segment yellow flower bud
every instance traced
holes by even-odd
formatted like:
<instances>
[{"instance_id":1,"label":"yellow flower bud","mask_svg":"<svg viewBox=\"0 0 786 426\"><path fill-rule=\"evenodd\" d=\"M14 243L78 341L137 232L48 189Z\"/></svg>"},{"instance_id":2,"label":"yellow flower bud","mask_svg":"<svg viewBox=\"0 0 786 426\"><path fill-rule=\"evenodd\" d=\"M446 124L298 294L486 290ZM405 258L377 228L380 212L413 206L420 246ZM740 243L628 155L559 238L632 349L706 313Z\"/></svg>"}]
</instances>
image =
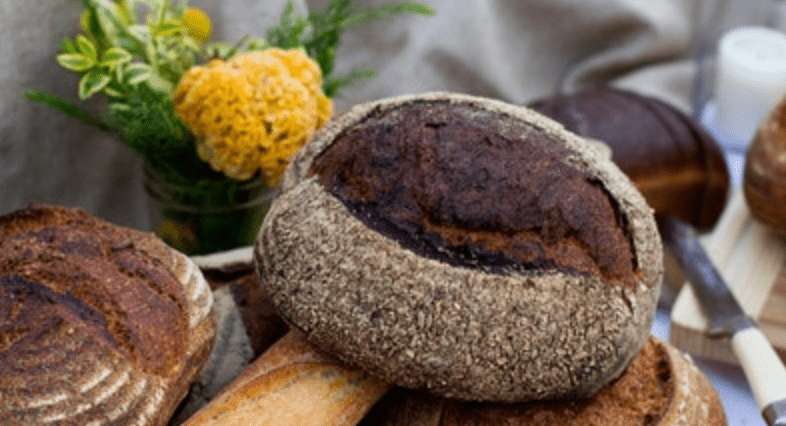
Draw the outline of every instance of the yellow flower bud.
<instances>
[{"instance_id":1,"label":"yellow flower bud","mask_svg":"<svg viewBox=\"0 0 786 426\"><path fill-rule=\"evenodd\" d=\"M198 41L203 43L209 40L212 30L212 24L209 16L204 10L193 7L189 7L185 9L182 18L183 24L184 24L189 35Z\"/></svg>"}]
</instances>

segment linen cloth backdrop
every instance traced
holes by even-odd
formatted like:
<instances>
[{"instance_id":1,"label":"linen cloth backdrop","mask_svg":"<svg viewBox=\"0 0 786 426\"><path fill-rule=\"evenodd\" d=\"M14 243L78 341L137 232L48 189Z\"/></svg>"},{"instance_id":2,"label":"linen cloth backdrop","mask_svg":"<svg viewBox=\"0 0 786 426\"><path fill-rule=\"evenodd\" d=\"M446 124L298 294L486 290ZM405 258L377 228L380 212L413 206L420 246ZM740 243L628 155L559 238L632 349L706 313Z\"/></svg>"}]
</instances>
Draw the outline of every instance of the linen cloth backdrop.
<instances>
[{"instance_id":1,"label":"linen cloth backdrop","mask_svg":"<svg viewBox=\"0 0 786 426\"><path fill-rule=\"evenodd\" d=\"M379 77L349 89L336 102L338 112L356 103L394 95L434 90L450 90L522 103L562 88L569 90L610 81L664 98L686 109L689 104L691 73L691 42L696 26L695 11L701 0L425 0L438 11L435 17L406 16L361 27L348 32L338 56L339 71L359 66L376 68ZM82 8L80 0L0 0L0 201L0 214L20 208L31 202L48 202L80 207L116 223L147 229L149 224L140 163L128 149L109 136L23 98L24 89L42 89L76 100L77 78L57 65L54 59L60 40L78 32L78 17ZM214 39L236 40L246 34L264 34L264 29L276 21L285 0L193 0L192 4L205 8L214 20ZM298 1L296 8L323 7L328 0ZM382 4L385 0L357 0L358 4ZM101 104L93 100L90 107L97 109Z\"/></svg>"}]
</instances>

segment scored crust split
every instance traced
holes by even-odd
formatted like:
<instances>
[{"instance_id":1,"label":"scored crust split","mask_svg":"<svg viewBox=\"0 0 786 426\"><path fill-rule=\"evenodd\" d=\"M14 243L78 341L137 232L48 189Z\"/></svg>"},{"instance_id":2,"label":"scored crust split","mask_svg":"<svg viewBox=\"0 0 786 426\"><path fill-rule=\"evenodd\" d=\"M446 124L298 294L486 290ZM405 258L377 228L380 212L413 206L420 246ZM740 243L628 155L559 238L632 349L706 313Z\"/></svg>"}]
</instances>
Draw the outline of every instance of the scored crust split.
<instances>
[{"instance_id":1,"label":"scored crust split","mask_svg":"<svg viewBox=\"0 0 786 426\"><path fill-rule=\"evenodd\" d=\"M389 382L454 398L513 402L537 399L590 396L619 375L643 345L653 318L662 272L661 245L650 208L628 180L597 148L563 129L560 125L530 110L487 99L441 93L395 98L358 106L329 124L303 149L285 175L282 193L267 215L259 235L255 255L263 286L283 318L303 332L314 345Z\"/></svg>"},{"instance_id":2,"label":"scored crust split","mask_svg":"<svg viewBox=\"0 0 786 426\"><path fill-rule=\"evenodd\" d=\"M212 314L212 294L199 269L185 256L171 249L153 235L115 226L95 218L80 210L37 205L0 217L0 415L3 424L62 424L95 425L106 424L165 425L209 354L215 330Z\"/></svg>"}]
</instances>

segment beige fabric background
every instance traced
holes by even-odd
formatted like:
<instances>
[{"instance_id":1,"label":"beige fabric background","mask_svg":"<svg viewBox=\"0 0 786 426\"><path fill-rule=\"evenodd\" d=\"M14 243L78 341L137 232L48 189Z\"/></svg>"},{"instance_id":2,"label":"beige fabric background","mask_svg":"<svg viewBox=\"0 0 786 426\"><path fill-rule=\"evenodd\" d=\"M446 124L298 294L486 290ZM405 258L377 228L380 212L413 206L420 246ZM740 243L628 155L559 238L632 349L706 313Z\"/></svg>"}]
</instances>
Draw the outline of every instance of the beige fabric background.
<instances>
[{"instance_id":1,"label":"beige fabric background","mask_svg":"<svg viewBox=\"0 0 786 426\"><path fill-rule=\"evenodd\" d=\"M377 79L349 90L337 102L339 109L367 100L399 94L433 90L449 90L494 97L513 102L523 102L564 87L568 89L611 81L671 100L684 108L689 106L691 62L687 60L695 27L694 10L701 0L429 0L438 12L434 18L407 17L354 30L348 34L339 55L340 69L369 65L380 72ZM140 164L127 149L110 137L21 98L25 88L43 89L75 99L76 78L56 65L53 58L61 37L75 34L81 5L80 0L0 0L0 214L36 201L78 206L118 223L144 228L148 227L147 202L142 188ZM192 2L208 9L215 22L217 37L233 41L245 34L260 34L278 15L284 0L196 0ZM327 0L307 1L313 7L323 6ZM357 0L364 4L380 4L383 0ZM752 3L745 2L745 11L750 12ZM307 3L300 1L298 7L304 9Z\"/></svg>"}]
</instances>

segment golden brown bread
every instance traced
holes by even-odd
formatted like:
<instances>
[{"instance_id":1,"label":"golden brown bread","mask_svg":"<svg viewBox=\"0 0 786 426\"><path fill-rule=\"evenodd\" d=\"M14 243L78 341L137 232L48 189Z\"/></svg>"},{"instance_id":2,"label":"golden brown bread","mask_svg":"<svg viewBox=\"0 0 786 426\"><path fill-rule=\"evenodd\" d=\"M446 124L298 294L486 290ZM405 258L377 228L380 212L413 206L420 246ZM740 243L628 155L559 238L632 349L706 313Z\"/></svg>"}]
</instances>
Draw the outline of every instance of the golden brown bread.
<instances>
[{"instance_id":1,"label":"golden brown bread","mask_svg":"<svg viewBox=\"0 0 786 426\"><path fill-rule=\"evenodd\" d=\"M725 417L718 395L704 376L687 357L671 346L651 338L621 377L587 400L544 402L508 405L499 404L458 402L398 389L391 392L377 404L360 425L367 426L482 426L486 425L527 426L626 426L633 425L664 426L720 426L726 424Z\"/></svg>"},{"instance_id":2,"label":"golden brown bread","mask_svg":"<svg viewBox=\"0 0 786 426\"><path fill-rule=\"evenodd\" d=\"M653 316L662 274L662 249L650 208L624 175L597 148L532 110L488 99L445 93L433 93L384 100L357 106L325 127L300 153L285 176L283 192L269 211L257 240L256 259L262 284L283 319L303 331L316 347L389 382L460 399L517 401L591 394L619 375L645 342Z\"/></svg>"},{"instance_id":3,"label":"golden brown bread","mask_svg":"<svg viewBox=\"0 0 786 426\"><path fill-rule=\"evenodd\" d=\"M81 210L44 206L32 207L0 217L0 417L4 424L165 424L209 353L214 333L214 325L211 317L212 295L200 272L189 259L168 247L154 236L113 225L90 216Z\"/></svg>"},{"instance_id":4,"label":"golden brown bread","mask_svg":"<svg viewBox=\"0 0 786 426\"><path fill-rule=\"evenodd\" d=\"M614 161L631 179L657 213L673 215L701 229L711 228L719 217L725 205L729 188L728 171L721 151L714 139L697 122L667 103L629 91L608 87L599 87L567 95L561 95L533 101L529 106L561 123L570 130L582 136L602 141L611 147Z\"/></svg>"},{"instance_id":5,"label":"golden brown bread","mask_svg":"<svg viewBox=\"0 0 786 426\"><path fill-rule=\"evenodd\" d=\"M748 151L744 175L744 193L752 214L760 221L780 233L786 235L786 101L782 101L771 113L767 119L761 124Z\"/></svg>"},{"instance_id":6,"label":"golden brown bread","mask_svg":"<svg viewBox=\"0 0 786 426\"><path fill-rule=\"evenodd\" d=\"M390 386L359 371L346 367L329 357L314 350L298 331L292 331L276 343L250 366L217 397L186 422L186 426L219 425L226 426L255 424L273 426L281 425L316 426L340 426L356 424Z\"/></svg>"}]
</instances>

